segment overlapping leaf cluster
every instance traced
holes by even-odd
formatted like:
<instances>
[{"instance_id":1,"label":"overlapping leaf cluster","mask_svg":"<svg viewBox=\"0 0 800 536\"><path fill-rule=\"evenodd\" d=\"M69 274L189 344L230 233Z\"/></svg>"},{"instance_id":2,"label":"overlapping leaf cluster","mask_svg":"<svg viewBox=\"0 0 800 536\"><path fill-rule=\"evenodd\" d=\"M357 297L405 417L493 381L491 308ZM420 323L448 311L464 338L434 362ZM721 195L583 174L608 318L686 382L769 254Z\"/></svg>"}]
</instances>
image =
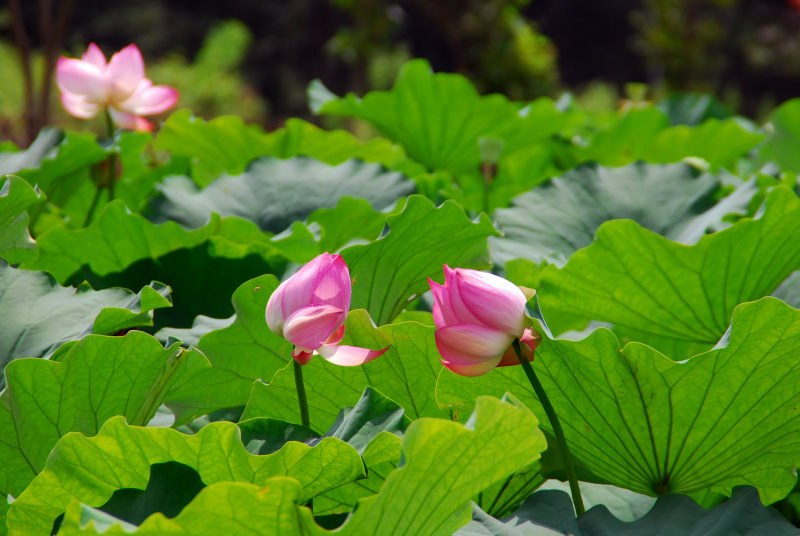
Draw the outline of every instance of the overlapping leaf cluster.
<instances>
[{"instance_id":1,"label":"overlapping leaf cluster","mask_svg":"<svg viewBox=\"0 0 800 536\"><path fill-rule=\"evenodd\" d=\"M780 501L785 514L800 505L795 466L800 458L800 261L800 100L781 105L764 126L702 106L628 103L614 117L586 112L568 96L519 104L499 95L481 96L461 75L433 74L425 61L407 63L392 90L338 98L317 81L308 88L312 111L368 122L381 134L368 142L295 119L270 134L230 116L205 121L182 109L168 118L157 135L120 133L111 141L76 132L44 131L29 149L0 152L0 495L0 534L254 534L321 535L338 526L337 533L358 535L711 534L797 533L778 513L762 505ZM548 419L519 367L506 367L472 379L444 370L436 347L427 278L442 282L442 265L489 270L539 292L529 308L545 336L533 364L561 420L592 510L576 519L562 491L535 491L565 476ZM347 318L344 344L389 351L363 367L338 367L316 357L304 369L311 421L302 427L288 343L268 330L263 316L270 294L299 266L325 251L341 253L353 278L352 310ZM114 201L104 187L111 151L119 154Z\"/></svg>"}]
</instances>

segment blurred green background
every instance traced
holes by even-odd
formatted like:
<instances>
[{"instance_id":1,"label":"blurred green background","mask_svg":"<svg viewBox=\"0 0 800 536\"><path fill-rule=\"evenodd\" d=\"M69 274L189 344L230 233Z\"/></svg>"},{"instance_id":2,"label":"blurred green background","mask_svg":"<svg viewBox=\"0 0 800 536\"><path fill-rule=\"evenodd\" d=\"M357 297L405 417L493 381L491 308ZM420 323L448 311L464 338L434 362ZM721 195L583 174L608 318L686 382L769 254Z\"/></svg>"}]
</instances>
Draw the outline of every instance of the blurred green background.
<instances>
[{"instance_id":1,"label":"blurred green background","mask_svg":"<svg viewBox=\"0 0 800 536\"><path fill-rule=\"evenodd\" d=\"M775 105L800 94L800 1L789 0L291 0L5 0L0 11L0 137L26 146L44 123L79 129L101 127L71 119L60 107L49 71L60 53L78 57L93 40L108 54L135 42L145 55L148 77L158 83L173 85L181 91L181 106L204 118L233 113L273 130L291 116L313 120L307 106L306 87L316 77L337 94L389 88L400 65L414 56L428 59L435 70L465 74L483 93L501 92L518 101L573 92L587 109L617 109L622 98L657 100L672 91L713 92L733 112L762 121Z\"/></svg>"}]
</instances>

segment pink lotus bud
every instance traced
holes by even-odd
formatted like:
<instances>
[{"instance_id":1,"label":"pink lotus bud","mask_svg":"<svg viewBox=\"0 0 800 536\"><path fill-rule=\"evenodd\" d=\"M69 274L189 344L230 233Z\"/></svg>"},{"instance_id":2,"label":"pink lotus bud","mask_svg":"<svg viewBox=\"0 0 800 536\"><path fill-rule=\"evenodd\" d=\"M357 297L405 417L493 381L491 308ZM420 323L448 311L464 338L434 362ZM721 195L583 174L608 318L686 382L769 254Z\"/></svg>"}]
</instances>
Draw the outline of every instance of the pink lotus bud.
<instances>
[{"instance_id":1,"label":"pink lotus bud","mask_svg":"<svg viewBox=\"0 0 800 536\"><path fill-rule=\"evenodd\" d=\"M307 364L315 353L335 364L345 366L357 366L373 360L383 354L388 348L378 351L358 347L338 345L343 337L345 328L344 324L349 310L352 290L348 267L341 256L323 253L311 261L279 286L269 299L266 310L266 320L269 327L274 333L286 339L295 346L291 356L302 365Z\"/></svg>"},{"instance_id":2,"label":"pink lotus bud","mask_svg":"<svg viewBox=\"0 0 800 536\"><path fill-rule=\"evenodd\" d=\"M442 362L450 370L464 376L476 376L484 374L499 366L520 364L511 344L518 337L529 360L533 358L533 352L542 338L526 325L525 305L527 300L522 290L503 278L488 273L467 269L452 269L444 265L445 285L440 285L428 279L434 299L433 315L437 330L435 336Z\"/></svg>"},{"instance_id":3,"label":"pink lotus bud","mask_svg":"<svg viewBox=\"0 0 800 536\"><path fill-rule=\"evenodd\" d=\"M59 58L56 70L56 80L61 93L61 101L68 113L75 117L87 119L95 116L106 107L114 123L126 130L151 131L154 126L142 117L163 112L173 107L179 98L177 90L165 85L154 86L145 76L143 58L136 45L130 45L113 55L109 63L99 48L92 42L81 59Z\"/></svg>"}]
</instances>

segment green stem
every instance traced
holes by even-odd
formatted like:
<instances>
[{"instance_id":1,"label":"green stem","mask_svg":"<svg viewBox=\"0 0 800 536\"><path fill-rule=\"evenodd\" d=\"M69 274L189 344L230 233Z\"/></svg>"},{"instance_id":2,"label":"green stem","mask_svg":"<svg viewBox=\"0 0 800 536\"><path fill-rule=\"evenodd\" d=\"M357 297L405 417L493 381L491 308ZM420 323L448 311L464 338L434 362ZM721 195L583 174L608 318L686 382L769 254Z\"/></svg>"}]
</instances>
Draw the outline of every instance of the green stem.
<instances>
[{"instance_id":1,"label":"green stem","mask_svg":"<svg viewBox=\"0 0 800 536\"><path fill-rule=\"evenodd\" d=\"M553 429L554 434L560 450L569 482L576 513L579 516L583 514L585 510L580 489L574 467L573 462L566 440L563 430L553 407L534 371L529 361L522 351L519 340L515 339L512 344L519 360L538 398L544 409Z\"/></svg>"},{"instance_id":2,"label":"green stem","mask_svg":"<svg viewBox=\"0 0 800 536\"><path fill-rule=\"evenodd\" d=\"M301 423L305 428L310 428L310 419L307 398L303 378L302 365L293 359L293 367L301 417ZM313 513L313 499L311 499L305 504Z\"/></svg>"},{"instance_id":3,"label":"green stem","mask_svg":"<svg viewBox=\"0 0 800 536\"><path fill-rule=\"evenodd\" d=\"M98 186L96 192L89 209L84 223L83 227L88 227L91 222L92 216L95 210L102 192L102 186Z\"/></svg>"},{"instance_id":4,"label":"green stem","mask_svg":"<svg viewBox=\"0 0 800 536\"><path fill-rule=\"evenodd\" d=\"M297 361L293 359L294 372L296 388L297 391L301 417L301 423L305 428L310 428L310 422L308 405L303 378L302 367Z\"/></svg>"},{"instance_id":5,"label":"green stem","mask_svg":"<svg viewBox=\"0 0 800 536\"><path fill-rule=\"evenodd\" d=\"M111 147L112 151L109 158L109 167L107 185L109 193L108 203L114 200L114 185L116 178L117 156L116 148L114 144L114 129L111 117L107 109L106 109L105 114L107 133L112 142L112 146Z\"/></svg>"}]
</instances>

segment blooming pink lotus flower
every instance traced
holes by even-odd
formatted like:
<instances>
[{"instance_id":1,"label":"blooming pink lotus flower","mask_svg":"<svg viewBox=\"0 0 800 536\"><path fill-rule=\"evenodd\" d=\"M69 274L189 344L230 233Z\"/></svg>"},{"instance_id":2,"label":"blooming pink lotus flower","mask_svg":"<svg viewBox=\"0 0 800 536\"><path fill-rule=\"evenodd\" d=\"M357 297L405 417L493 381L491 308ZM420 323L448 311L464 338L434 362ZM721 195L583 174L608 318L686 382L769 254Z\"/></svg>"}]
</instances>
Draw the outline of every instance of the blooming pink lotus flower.
<instances>
[{"instance_id":1,"label":"blooming pink lotus flower","mask_svg":"<svg viewBox=\"0 0 800 536\"><path fill-rule=\"evenodd\" d=\"M522 290L505 279L488 273L467 269L452 269L444 265L445 284L441 285L429 279L429 283L434 297L433 316L436 326L435 339L443 364L452 371L463 376L476 376L484 374L499 366L508 366L520 364L512 345L514 339L519 338L528 359L532 361L533 353L541 339L539 334L526 326L525 304L527 300Z\"/></svg>"},{"instance_id":2,"label":"blooming pink lotus flower","mask_svg":"<svg viewBox=\"0 0 800 536\"><path fill-rule=\"evenodd\" d=\"M357 366L373 360L383 354L388 348L378 351L337 344L342 340L345 329L344 323L350 306L352 288L348 267L341 256L323 253L311 261L278 287L269 299L266 310L266 320L269 327L274 333L285 338L295 346L291 356L302 365L307 364L315 353L335 364L345 366Z\"/></svg>"},{"instance_id":3,"label":"blooming pink lotus flower","mask_svg":"<svg viewBox=\"0 0 800 536\"><path fill-rule=\"evenodd\" d=\"M163 112L174 106L179 98L178 91L169 86L152 84L145 76L143 58L138 48L133 44L114 54L108 64L100 48L92 42L80 60L62 57L57 61L56 80L61 93L61 101L67 111L75 117L86 119L94 117L107 107L113 121L123 129L150 132L154 126L142 117Z\"/></svg>"}]
</instances>

